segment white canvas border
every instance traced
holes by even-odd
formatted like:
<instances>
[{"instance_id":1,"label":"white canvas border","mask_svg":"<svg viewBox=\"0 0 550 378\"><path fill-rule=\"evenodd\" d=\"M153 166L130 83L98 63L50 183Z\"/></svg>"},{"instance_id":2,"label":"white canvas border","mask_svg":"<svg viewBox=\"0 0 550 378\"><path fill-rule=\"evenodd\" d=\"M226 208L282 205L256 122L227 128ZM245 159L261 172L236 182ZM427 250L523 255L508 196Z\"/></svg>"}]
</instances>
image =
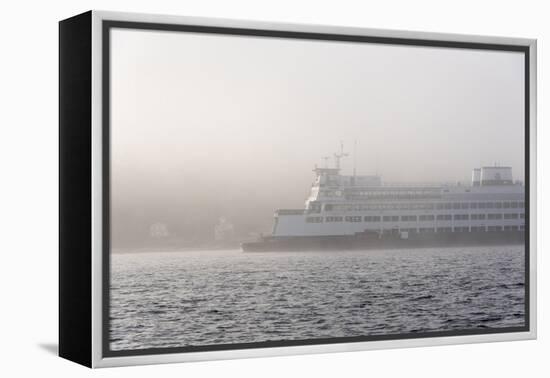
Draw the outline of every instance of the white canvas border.
<instances>
[{"instance_id":1,"label":"white canvas border","mask_svg":"<svg viewBox=\"0 0 550 378\"><path fill-rule=\"evenodd\" d=\"M92 367L105 367L244 358L321 353L358 351L380 349L430 346L535 339L537 326L537 292L536 288L537 228L537 176L536 163L537 159L536 116L536 75L537 71L536 40L532 39L420 32L312 25L306 25L221 19L116 12L92 11L92 18ZM194 352L116 357L102 357L102 350L102 163L102 20L108 20L224 27L318 33L360 35L375 37L402 38L459 42L520 45L529 47L530 61L530 191L530 331L526 332L457 336L332 344L232 350L222 351Z\"/></svg>"}]
</instances>

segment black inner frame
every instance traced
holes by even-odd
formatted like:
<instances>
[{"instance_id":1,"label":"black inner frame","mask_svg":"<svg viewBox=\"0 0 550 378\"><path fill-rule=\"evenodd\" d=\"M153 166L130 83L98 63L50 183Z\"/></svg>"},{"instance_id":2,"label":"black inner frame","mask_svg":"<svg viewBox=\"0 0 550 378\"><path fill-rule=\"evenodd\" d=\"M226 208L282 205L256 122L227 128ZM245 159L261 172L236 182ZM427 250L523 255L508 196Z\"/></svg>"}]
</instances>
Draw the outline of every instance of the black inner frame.
<instances>
[{"instance_id":1,"label":"black inner frame","mask_svg":"<svg viewBox=\"0 0 550 378\"><path fill-rule=\"evenodd\" d=\"M103 197L102 209L103 213L102 270L102 351L103 357L112 357L229 350L344 343L387 340L410 339L519 332L530 332L530 277L529 273L530 263L529 249L530 243L530 151L529 147L530 133L530 65L529 46L471 42L463 42L406 38L385 37L288 31L189 25L104 20L102 24L102 125L103 139L102 143ZM452 48L520 52L524 54L524 120L525 204L525 268L524 327L511 327L411 333L367 336L273 341L246 343L161 348L133 349L117 351L111 350L109 341L110 327L110 251L111 243L110 232L110 57L110 32L112 28L201 33L224 35L331 41Z\"/></svg>"}]
</instances>

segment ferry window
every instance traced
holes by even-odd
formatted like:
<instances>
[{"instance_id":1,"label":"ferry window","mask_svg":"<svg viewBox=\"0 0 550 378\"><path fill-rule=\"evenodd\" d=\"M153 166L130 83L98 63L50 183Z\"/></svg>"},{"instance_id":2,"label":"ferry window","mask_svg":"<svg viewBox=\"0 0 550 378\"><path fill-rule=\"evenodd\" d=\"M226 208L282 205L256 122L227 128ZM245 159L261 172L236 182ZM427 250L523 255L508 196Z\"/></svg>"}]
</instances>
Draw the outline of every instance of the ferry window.
<instances>
[{"instance_id":1,"label":"ferry window","mask_svg":"<svg viewBox=\"0 0 550 378\"><path fill-rule=\"evenodd\" d=\"M451 209L452 209L452 204L450 203L446 203L444 208L448 210Z\"/></svg>"},{"instance_id":2,"label":"ferry window","mask_svg":"<svg viewBox=\"0 0 550 378\"><path fill-rule=\"evenodd\" d=\"M481 209L482 209L486 208L486 204L484 203L478 203L478 208Z\"/></svg>"},{"instance_id":3,"label":"ferry window","mask_svg":"<svg viewBox=\"0 0 550 378\"><path fill-rule=\"evenodd\" d=\"M502 219L502 214L488 214L488 218L489 220Z\"/></svg>"},{"instance_id":4,"label":"ferry window","mask_svg":"<svg viewBox=\"0 0 550 378\"><path fill-rule=\"evenodd\" d=\"M525 214L524 213L520 213L519 215L520 219L525 219Z\"/></svg>"},{"instance_id":5,"label":"ferry window","mask_svg":"<svg viewBox=\"0 0 550 378\"><path fill-rule=\"evenodd\" d=\"M362 218L361 216L346 216L345 219L348 222L361 222Z\"/></svg>"},{"instance_id":6,"label":"ferry window","mask_svg":"<svg viewBox=\"0 0 550 378\"><path fill-rule=\"evenodd\" d=\"M421 215L419 218L420 221L433 221L434 219L434 215Z\"/></svg>"},{"instance_id":7,"label":"ferry window","mask_svg":"<svg viewBox=\"0 0 550 378\"><path fill-rule=\"evenodd\" d=\"M468 214L455 214L454 216L454 220L468 220Z\"/></svg>"},{"instance_id":8,"label":"ferry window","mask_svg":"<svg viewBox=\"0 0 550 378\"><path fill-rule=\"evenodd\" d=\"M500 202L496 202L495 204L495 208L502 208L502 203Z\"/></svg>"},{"instance_id":9,"label":"ferry window","mask_svg":"<svg viewBox=\"0 0 550 378\"><path fill-rule=\"evenodd\" d=\"M523 202L519 202L519 208L524 208L525 207L525 203Z\"/></svg>"},{"instance_id":10,"label":"ferry window","mask_svg":"<svg viewBox=\"0 0 550 378\"><path fill-rule=\"evenodd\" d=\"M470 203L470 208L475 209L479 206L478 205L477 203Z\"/></svg>"},{"instance_id":11,"label":"ferry window","mask_svg":"<svg viewBox=\"0 0 550 378\"><path fill-rule=\"evenodd\" d=\"M386 222L387 222L391 221L391 217L389 216L383 216L383 221Z\"/></svg>"},{"instance_id":12,"label":"ferry window","mask_svg":"<svg viewBox=\"0 0 550 378\"><path fill-rule=\"evenodd\" d=\"M461 204L459 203L454 203L453 205L453 209L459 209L461 208Z\"/></svg>"},{"instance_id":13,"label":"ferry window","mask_svg":"<svg viewBox=\"0 0 550 378\"><path fill-rule=\"evenodd\" d=\"M503 204L503 208L510 208L510 203L508 202L504 202Z\"/></svg>"},{"instance_id":14,"label":"ferry window","mask_svg":"<svg viewBox=\"0 0 550 378\"><path fill-rule=\"evenodd\" d=\"M518 208L518 202L511 202L510 205L511 208Z\"/></svg>"},{"instance_id":15,"label":"ferry window","mask_svg":"<svg viewBox=\"0 0 550 378\"><path fill-rule=\"evenodd\" d=\"M444 209L444 204L440 203L436 204L436 209L441 210L439 209Z\"/></svg>"},{"instance_id":16,"label":"ferry window","mask_svg":"<svg viewBox=\"0 0 550 378\"><path fill-rule=\"evenodd\" d=\"M469 227L455 227L454 230L456 232L469 232Z\"/></svg>"},{"instance_id":17,"label":"ferry window","mask_svg":"<svg viewBox=\"0 0 550 378\"><path fill-rule=\"evenodd\" d=\"M483 226L472 226L471 228L471 232L482 232L486 231L485 227Z\"/></svg>"},{"instance_id":18,"label":"ferry window","mask_svg":"<svg viewBox=\"0 0 550 378\"><path fill-rule=\"evenodd\" d=\"M325 217L325 221L328 222L341 222L343 221L343 217L339 216L327 216L329 217Z\"/></svg>"},{"instance_id":19,"label":"ferry window","mask_svg":"<svg viewBox=\"0 0 550 378\"><path fill-rule=\"evenodd\" d=\"M307 217L306 220L307 223L321 223L323 222L323 218L321 217Z\"/></svg>"},{"instance_id":20,"label":"ferry window","mask_svg":"<svg viewBox=\"0 0 550 378\"><path fill-rule=\"evenodd\" d=\"M485 214L472 214L471 217L472 220L484 220L485 218Z\"/></svg>"},{"instance_id":21,"label":"ferry window","mask_svg":"<svg viewBox=\"0 0 550 378\"><path fill-rule=\"evenodd\" d=\"M516 226L504 226L504 230L507 231L517 231L518 229L518 227Z\"/></svg>"},{"instance_id":22,"label":"ferry window","mask_svg":"<svg viewBox=\"0 0 550 378\"><path fill-rule=\"evenodd\" d=\"M524 225L520 225L519 228L522 232L523 231L525 230L525 226Z\"/></svg>"},{"instance_id":23,"label":"ferry window","mask_svg":"<svg viewBox=\"0 0 550 378\"><path fill-rule=\"evenodd\" d=\"M494 208L494 203L490 202L487 202L486 204L486 208Z\"/></svg>"},{"instance_id":24,"label":"ferry window","mask_svg":"<svg viewBox=\"0 0 550 378\"><path fill-rule=\"evenodd\" d=\"M518 219L518 214L516 213L512 213L508 214L504 214L504 219Z\"/></svg>"},{"instance_id":25,"label":"ferry window","mask_svg":"<svg viewBox=\"0 0 550 378\"><path fill-rule=\"evenodd\" d=\"M412 232L409 230L413 230L414 229L402 228L399 230L402 232Z\"/></svg>"},{"instance_id":26,"label":"ferry window","mask_svg":"<svg viewBox=\"0 0 550 378\"><path fill-rule=\"evenodd\" d=\"M419 232L422 233L430 233L435 232L435 229L433 228L419 228Z\"/></svg>"},{"instance_id":27,"label":"ferry window","mask_svg":"<svg viewBox=\"0 0 550 378\"><path fill-rule=\"evenodd\" d=\"M437 215L437 220L451 220L452 218L452 216L450 215Z\"/></svg>"},{"instance_id":28,"label":"ferry window","mask_svg":"<svg viewBox=\"0 0 550 378\"><path fill-rule=\"evenodd\" d=\"M439 227L441 228L437 228L437 232L452 232L452 228L450 227Z\"/></svg>"},{"instance_id":29,"label":"ferry window","mask_svg":"<svg viewBox=\"0 0 550 378\"><path fill-rule=\"evenodd\" d=\"M502 226L489 226L488 229L488 231L502 231Z\"/></svg>"},{"instance_id":30,"label":"ferry window","mask_svg":"<svg viewBox=\"0 0 550 378\"><path fill-rule=\"evenodd\" d=\"M467 203L462 203L461 206L462 209L467 209L469 208L469 204Z\"/></svg>"}]
</instances>

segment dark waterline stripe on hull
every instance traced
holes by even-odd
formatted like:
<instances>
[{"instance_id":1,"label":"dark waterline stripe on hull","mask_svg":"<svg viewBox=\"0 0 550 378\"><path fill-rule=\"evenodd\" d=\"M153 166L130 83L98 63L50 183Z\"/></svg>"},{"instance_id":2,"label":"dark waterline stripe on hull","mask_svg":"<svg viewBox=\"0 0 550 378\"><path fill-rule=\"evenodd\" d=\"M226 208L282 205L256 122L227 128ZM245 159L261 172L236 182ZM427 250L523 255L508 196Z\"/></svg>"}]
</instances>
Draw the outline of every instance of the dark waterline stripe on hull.
<instances>
[{"instance_id":1,"label":"dark waterline stripe on hull","mask_svg":"<svg viewBox=\"0 0 550 378\"><path fill-rule=\"evenodd\" d=\"M439 247L506 245L524 244L525 234L522 230L514 232L479 232L457 233L434 233L416 234L406 239L402 239L398 236L389 236L382 238L370 235L303 237L280 238L272 237L261 241L245 243L241 245L242 250L246 252L296 251L323 250L344 250L399 249Z\"/></svg>"}]
</instances>

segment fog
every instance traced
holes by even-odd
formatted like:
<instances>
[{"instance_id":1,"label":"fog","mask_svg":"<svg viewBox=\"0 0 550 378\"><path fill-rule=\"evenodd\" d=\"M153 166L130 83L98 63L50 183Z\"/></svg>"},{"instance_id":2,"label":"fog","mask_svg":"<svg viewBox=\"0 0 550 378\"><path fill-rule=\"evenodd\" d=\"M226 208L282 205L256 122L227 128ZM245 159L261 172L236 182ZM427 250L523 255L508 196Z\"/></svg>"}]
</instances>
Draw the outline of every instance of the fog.
<instances>
[{"instance_id":1,"label":"fog","mask_svg":"<svg viewBox=\"0 0 550 378\"><path fill-rule=\"evenodd\" d=\"M214 226L220 217L226 217L235 227L236 234L243 238L261 232L269 232L275 208L302 208L313 179L312 166L324 164L322 157L332 155L343 141L346 151L352 153L357 140L355 159L358 174L380 174L384 182L469 182L472 168L496 163L512 167L515 179L523 180L524 170L524 66L523 55L519 53L352 43L113 29L112 34L111 67L111 185L112 246L118 248L159 243L161 238L151 239L152 232L188 245L201 245L212 240ZM354 157L342 160L343 173L351 174Z\"/></svg>"}]
</instances>

